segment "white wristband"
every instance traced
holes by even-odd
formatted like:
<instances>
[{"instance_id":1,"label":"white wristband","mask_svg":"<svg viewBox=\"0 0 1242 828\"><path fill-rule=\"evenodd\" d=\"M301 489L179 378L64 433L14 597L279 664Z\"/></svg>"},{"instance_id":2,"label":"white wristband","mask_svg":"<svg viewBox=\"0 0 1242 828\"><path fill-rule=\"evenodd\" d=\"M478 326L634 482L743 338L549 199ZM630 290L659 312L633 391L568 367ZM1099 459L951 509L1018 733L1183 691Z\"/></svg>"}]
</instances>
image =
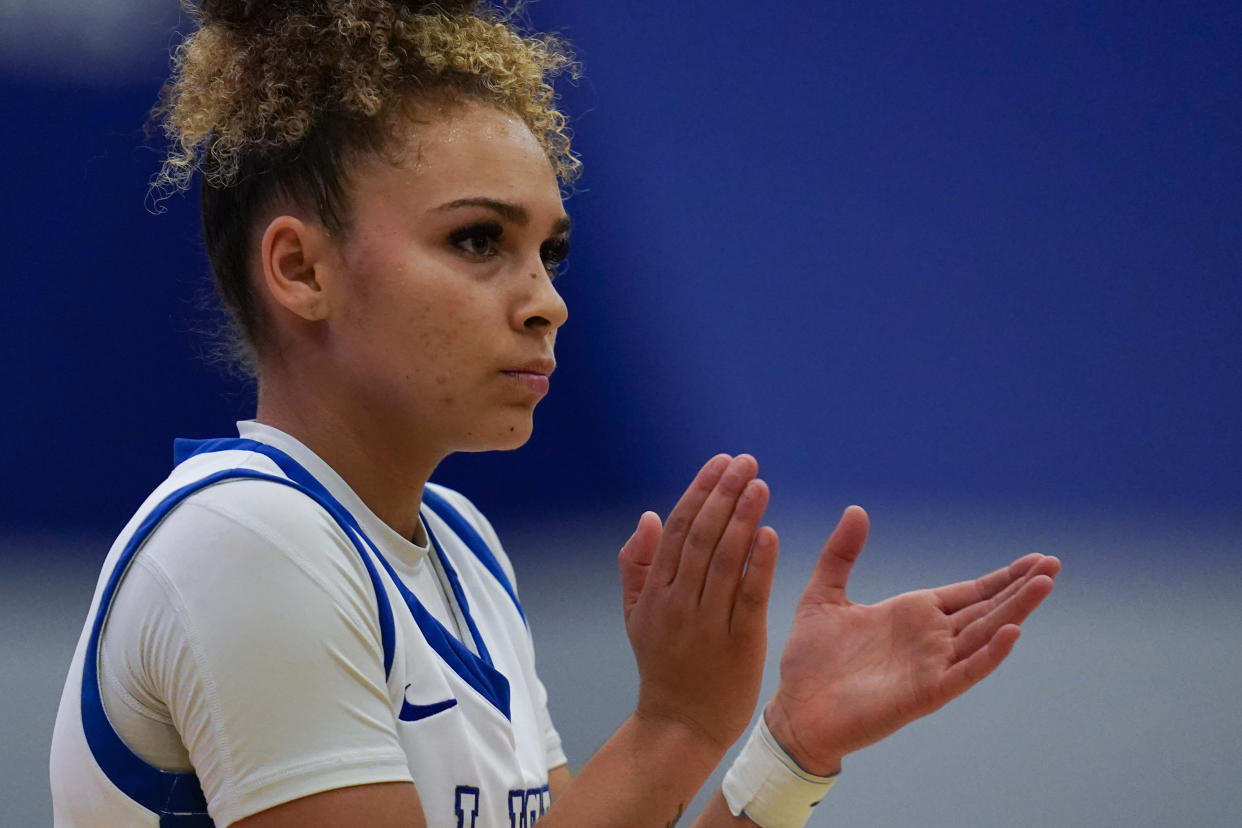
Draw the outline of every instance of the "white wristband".
<instances>
[{"instance_id":1,"label":"white wristband","mask_svg":"<svg viewBox=\"0 0 1242 828\"><path fill-rule=\"evenodd\" d=\"M744 815L761 828L801 828L809 818L813 807L821 801L835 783L838 773L828 777L815 776L802 769L786 752L775 739L761 716L742 750L729 769L722 784L722 792L733 816Z\"/></svg>"}]
</instances>

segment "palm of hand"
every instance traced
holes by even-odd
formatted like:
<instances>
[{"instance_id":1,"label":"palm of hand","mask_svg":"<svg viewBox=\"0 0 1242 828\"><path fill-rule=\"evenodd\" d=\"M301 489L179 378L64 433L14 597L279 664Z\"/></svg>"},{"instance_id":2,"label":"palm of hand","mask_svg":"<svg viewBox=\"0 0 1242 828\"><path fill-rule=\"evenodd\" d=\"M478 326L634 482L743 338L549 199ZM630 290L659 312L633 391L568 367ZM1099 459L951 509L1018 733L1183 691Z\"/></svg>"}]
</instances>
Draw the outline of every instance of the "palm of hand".
<instances>
[{"instance_id":1,"label":"palm of hand","mask_svg":"<svg viewBox=\"0 0 1242 828\"><path fill-rule=\"evenodd\" d=\"M873 605L854 604L845 597L846 580L867 536L867 517L861 509L850 508L829 540L796 610L793 627L781 658L781 683L765 715L774 735L804 768L823 775L835 771L843 755L873 743L960 695L997 667L1016 643L1020 624L1050 592L1060 565L1056 558L1033 554L975 580L902 594Z\"/></svg>"},{"instance_id":2,"label":"palm of hand","mask_svg":"<svg viewBox=\"0 0 1242 828\"><path fill-rule=\"evenodd\" d=\"M802 603L781 660L781 692L800 731L812 733L829 749L814 750L814 754L849 753L884 738L903 724L931 712L949 700L942 689L944 671L953 663L953 631L928 590L903 594L875 605ZM839 713L847 709L852 714L844 720Z\"/></svg>"}]
</instances>

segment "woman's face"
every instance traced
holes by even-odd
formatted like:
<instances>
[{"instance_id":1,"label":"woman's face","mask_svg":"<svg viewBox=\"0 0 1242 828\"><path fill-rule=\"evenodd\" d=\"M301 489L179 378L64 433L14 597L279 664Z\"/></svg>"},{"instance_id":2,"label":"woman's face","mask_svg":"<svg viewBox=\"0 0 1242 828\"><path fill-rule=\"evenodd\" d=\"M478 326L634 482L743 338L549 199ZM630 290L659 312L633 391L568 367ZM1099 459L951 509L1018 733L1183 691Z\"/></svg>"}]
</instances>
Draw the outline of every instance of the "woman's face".
<instances>
[{"instance_id":1,"label":"woman's face","mask_svg":"<svg viewBox=\"0 0 1242 828\"><path fill-rule=\"evenodd\" d=\"M553 169L535 137L518 118L487 105L467 101L427 121L413 122L396 151L361 164L351 173L351 228L339 247L339 273L327 348L368 426L385 428L398 439L413 439L428 450L443 452L515 448L530 438L533 409L548 390L556 332L567 319L567 308L552 284L556 263L567 253L568 222Z\"/></svg>"}]
</instances>

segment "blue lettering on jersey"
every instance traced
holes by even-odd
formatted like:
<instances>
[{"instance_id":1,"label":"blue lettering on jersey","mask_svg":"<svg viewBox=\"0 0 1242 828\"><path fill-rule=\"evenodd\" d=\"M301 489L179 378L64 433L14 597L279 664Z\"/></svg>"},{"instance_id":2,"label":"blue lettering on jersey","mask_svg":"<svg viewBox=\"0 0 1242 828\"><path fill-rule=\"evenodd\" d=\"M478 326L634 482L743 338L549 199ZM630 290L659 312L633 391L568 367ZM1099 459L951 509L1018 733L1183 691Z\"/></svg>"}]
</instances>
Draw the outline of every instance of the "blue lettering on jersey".
<instances>
[{"instance_id":1,"label":"blue lettering on jersey","mask_svg":"<svg viewBox=\"0 0 1242 828\"><path fill-rule=\"evenodd\" d=\"M513 790L509 791L509 804L510 828L534 828L535 824L546 811L550 805L550 790L548 784L538 788Z\"/></svg>"},{"instance_id":2,"label":"blue lettering on jersey","mask_svg":"<svg viewBox=\"0 0 1242 828\"><path fill-rule=\"evenodd\" d=\"M510 828L533 828L538 820L547 812L551 804L550 788L546 784L538 788L509 790L508 797ZM455 812L457 816L457 828L475 828L479 810L481 797L480 787L460 785L455 790Z\"/></svg>"},{"instance_id":3,"label":"blue lettering on jersey","mask_svg":"<svg viewBox=\"0 0 1242 828\"><path fill-rule=\"evenodd\" d=\"M475 828L479 810L480 789L476 787L458 785L455 792L455 811L457 818L457 828Z\"/></svg>"},{"instance_id":4,"label":"blue lettering on jersey","mask_svg":"<svg viewBox=\"0 0 1242 828\"><path fill-rule=\"evenodd\" d=\"M525 803L525 791L521 790L511 790L509 793L509 806L510 828L527 828L526 824Z\"/></svg>"}]
</instances>

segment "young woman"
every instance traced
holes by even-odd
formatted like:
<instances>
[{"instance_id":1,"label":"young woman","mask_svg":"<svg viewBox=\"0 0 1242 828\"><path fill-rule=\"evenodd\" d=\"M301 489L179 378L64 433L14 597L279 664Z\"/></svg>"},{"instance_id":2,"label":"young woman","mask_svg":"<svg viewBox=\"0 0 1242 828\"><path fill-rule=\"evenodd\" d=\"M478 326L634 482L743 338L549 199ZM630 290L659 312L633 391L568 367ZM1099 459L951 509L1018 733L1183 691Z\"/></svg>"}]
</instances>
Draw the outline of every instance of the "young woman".
<instances>
[{"instance_id":1,"label":"young woman","mask_svg":"<svg viewBox=\"0 0 1242 828\"><path fill-rule=\"evenodd\" d=\"M437 826L659 826L671 824L753 717L762 673L767 602L777 551L776 533L760 524L768 496L753 457L720 455L707 462L665 521L647 512L620 553L625 624L640 668L640 692L634 711L596 755L572 777L550 718L508 560L489 524L464 497L427 481L450 452L516 448L531 435L533 409L550 387L556 333L568 313L551 280L568 247L569 222L559 193L578 171L549 82L573 63L561 41L524 34L509 20L474 2L404 3L385 0L204 0L199 30L180 48L161 112L174 148L157 183L182 187L201 170L204 233L216 283L257 376L258 412L233 438L177 444L178 464L127 525L109 553L62 698L52 747L52 783L57 825ZM830 785L843 757L942 705L992 671L1010 651L1022 620L1049 594L1059 563L1035 554L980 579L861 606L845 599L846 579L866 537L867 516L852 506L832 533L803 596L781 662L781 682L741 755L696 825L799 826Z\"/></svg>"}]
</instances>

